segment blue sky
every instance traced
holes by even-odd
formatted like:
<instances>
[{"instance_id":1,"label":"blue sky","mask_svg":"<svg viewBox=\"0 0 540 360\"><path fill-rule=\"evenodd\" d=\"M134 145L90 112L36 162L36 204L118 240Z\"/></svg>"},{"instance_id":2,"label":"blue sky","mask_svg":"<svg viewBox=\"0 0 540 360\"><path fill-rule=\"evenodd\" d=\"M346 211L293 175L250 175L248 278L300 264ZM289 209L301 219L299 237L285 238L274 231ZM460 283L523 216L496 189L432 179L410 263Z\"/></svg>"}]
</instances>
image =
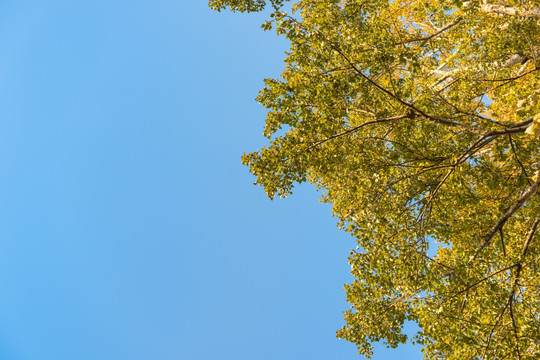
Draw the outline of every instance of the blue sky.
<instances>
[{"instance_id":1,"label":"blue sky","mask_svg":"<svg viewBox=\"0 0 540 360\"><path fill-rule=\"evenodd\" d=\"M300 186L292 198L269 201L240 162L241 154L261 147L264 110L253 100L263 85L263 78L279 75L287 42L259 28L263 16L212 12L204 0L107 0L82 1L64 0L0 0L0 336L0 360L170 360L358 359L354 346L335 338L334 332L343 325L341 312L348 308L342 288L350 279L346 257L356 242L336 229L329 207L318 203L317 194L307 186ZM418 348L405 347L396 351L382 349L372 359L422 359Z\"/></svg>"}]
</instances>

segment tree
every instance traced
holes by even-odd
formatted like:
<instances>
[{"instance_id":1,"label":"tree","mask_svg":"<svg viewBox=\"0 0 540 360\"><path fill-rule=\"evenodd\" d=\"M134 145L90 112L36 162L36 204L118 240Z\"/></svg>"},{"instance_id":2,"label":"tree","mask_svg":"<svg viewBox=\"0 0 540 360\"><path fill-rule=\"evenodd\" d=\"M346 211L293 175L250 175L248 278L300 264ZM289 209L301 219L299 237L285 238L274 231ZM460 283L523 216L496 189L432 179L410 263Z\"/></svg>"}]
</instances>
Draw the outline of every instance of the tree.
<instances>
[{"instance_id":1,"label":"tree","mask_svg":"<svg viewBox=\"0 0 540 360\"><path fill-rule=\"evenodd\" d=\"M540 203L538 197L540 158L540 0L469 1L453 0L296 0L289 15L284 10L284 1L271 0L272 14L263 26L289 38L291 44L281 79L268 79L257 100L268 109L264 133L270 143L258 151L244 155L243 160L270 197L290 195L295 183L310 182L323 191L322 200L331 204L340 226L357 238L359 247L351 253L349 260L355 281L345 287L351 310L344 312L346 324L336 335L356 344L361 355L372 355L372 342L383 341L392 348L408 340L402 329L406 321L416 322L420 329L411 340L422 345L425 359L540 359ZM267 4L262 0L210 0L211 8L260 12Z\"/></svg>"}]
</instances>

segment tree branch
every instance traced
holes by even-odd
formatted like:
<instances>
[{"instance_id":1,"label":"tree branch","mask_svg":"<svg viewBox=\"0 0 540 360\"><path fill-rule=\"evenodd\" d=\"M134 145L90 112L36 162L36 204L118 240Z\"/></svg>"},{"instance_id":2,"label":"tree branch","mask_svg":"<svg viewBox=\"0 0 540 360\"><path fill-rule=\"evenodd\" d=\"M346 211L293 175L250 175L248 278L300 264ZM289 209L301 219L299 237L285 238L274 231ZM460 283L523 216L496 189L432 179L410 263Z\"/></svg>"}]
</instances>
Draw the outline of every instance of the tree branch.
<instances>
[{"instance_id":1,"label":"tree branch","mask_svg":"<svg viewBox=\"0 0 540 360\"><path fill-rule=\"evenodd\" d=\"M517 264L513 264L515 265L508 266L504 268L492 273L477 281L469 285L463 289L455 293L457 295L461 294L467 291L481 283L502 272L509 270L519 265Z\"/></svg>"},{"instance_id":2,"label":"tree branch","mask_svg":"<svg viewBox=\"0 0 540 360\"><path fill-rule=\"evenodd\" d=\"M533 237L540 222L540 219L536 219L530 231L521 253L519 263L521 264L523 261L525 257Z\"/></svg>"},{"instance_id":3,"label":"tree branch","mask_svg":"<svg viewBox=\"0 0 540 360\"><path fill-rule=\"evenodd\" d=\"M416 42L422 42L422 46L428 41L442 33L460 22L463 18L460 16L449 23L442 28L433 33L426 36L412 39L401 42L394 44L394 46L399 45L401 45Z\"/></svg>"},{"instance_id":4,"label":"tree branch","mask_svg":"<svg viewBox=\"0 0 540 360\"><path fill-rule=\"evenodd\" d=\"M510 134L508 136L512 151L513 151L514 157L519 164L523 173L527 179L528 184L531 185L532 185L528 174L524 166L517 155L513 140ZM502 237L502 232L501 234L501 239Z\"/></svg>"},{"instance_id":5,"label":"tree branch","mask_svg":"<svg viewBox=\"0 0 540 360\"><path fill-rule=\"evenodd\" d=\"M510 308L510 314L515 341L516 350L519 360L521 357L519 346L519 338L517 330L517 324L513 312L513 307L514 299L516 292L519 288L519 279L523 266L522 264L525 257L532 241L534 235L539 223L540 223L540 219L536 219L531 229L524 245L521 253L520 258L516 264L517 269L515 277L510 296L508 300L509 310Z\"/></svg>"},{"instance_id":6,"label":"tree branch","mask_svg":"<svg viewBox=\"0 0 540 360\"><path fill-rule=\"evenodd\" d=\"M316 142L308 147L307 150L309 150L326 142L335 138L343 136L355 131L359 130L365 126L373 124L389 122L399 120L406 118L410 118L411 117L410 113L387 118L381 118L371 121L369 121L349 129Z\"/></svg>"},{"instance_id":7,"label":"tree branch","mask_svg":"<svg viewBox=\"0 0 540 360\"><path fill-rule=\"evenodd\" d=\"M512 296L509 301L510 302L509 311L512 323L513 333L515 338L515 342L516 352L518 356L518 360L522 359L519 346L519 337L517 331L517 324L514 316L513 305L513 296Z\"/></svg>"},{"instance_id":8,"label":"tree branch","mask_svg":"<svg viewBox=\"0 0 540 360\"><path fill-rule=\"evenodd\" d=\"M501 217L484 238L483 242L475 253L470 260L474 260L480 253L490 242L495 234L508 220L517 210L519 210L528 199L537 192L540 183L537 182L528 188L525 192L511 208ZM534 233L532 231L526 244L527 246ZM534 225L533 230L535 230L538 224L539 220L537 220ZM525 253L527 248L524 248ZM521 255L524 256L524 254Z\"/></svg>"},{"instance_id":9,"label":"tree branch","mask_svg":"<svg viewBox=\"0 0 540 360\"><path fill-rule=\"evenodd\" d=\"M529 10L525 10L520 8L502 5L490 4L485 3L480 6L480 11L487 13L490 13L499 15L520 16L526 18L536 18L540 19L540 8L536 7Z\"/></svg>"},{"instance_id":10,"label":"tree branch","mask_svg":"<svg viewBox=\"0 0 540 360\"><path fill-rule=\"evenodd\" d=\"M492 327L487 339L487 342L486 347L482 356L481 359L484 360L492 340L495 329L498 325L507 309L510 304L510 301L507 301L505 306L498 316L497 317L495 322Z\"/></svg>"}]
</instances>

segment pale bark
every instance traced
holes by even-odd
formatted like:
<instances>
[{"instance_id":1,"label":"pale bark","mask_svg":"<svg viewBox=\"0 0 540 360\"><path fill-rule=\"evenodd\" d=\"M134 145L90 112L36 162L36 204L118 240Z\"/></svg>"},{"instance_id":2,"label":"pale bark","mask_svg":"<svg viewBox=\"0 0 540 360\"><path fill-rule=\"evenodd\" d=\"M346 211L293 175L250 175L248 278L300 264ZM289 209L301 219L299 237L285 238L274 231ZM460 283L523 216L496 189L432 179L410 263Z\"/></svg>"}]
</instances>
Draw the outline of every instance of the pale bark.
<instances>
[{"instance_id":1,"label":"pale bark","mask_svg":"<svg viewBox=\"0 0 540 360\"><path fill-rule=\"evenodd\" d=\"M499 15L518 16L526 18L535 18L540 19L540 8L537 7L529 9L524 9L516 7L501 5L483 3L480 7L481 12L496 14Z\"/></svg>"}]
</instances>

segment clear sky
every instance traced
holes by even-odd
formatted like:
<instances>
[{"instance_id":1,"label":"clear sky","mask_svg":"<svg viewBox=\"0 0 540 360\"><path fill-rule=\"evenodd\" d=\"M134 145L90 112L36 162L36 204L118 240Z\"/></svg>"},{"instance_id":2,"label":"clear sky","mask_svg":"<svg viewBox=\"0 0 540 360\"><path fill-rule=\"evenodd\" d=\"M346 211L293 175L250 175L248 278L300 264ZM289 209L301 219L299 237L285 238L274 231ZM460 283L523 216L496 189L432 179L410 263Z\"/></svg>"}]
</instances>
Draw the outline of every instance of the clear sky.
<instances>
[{"instance_id":1,"label":"clear sky","mask_svg":"<svg viewBox=\"0 0 540 360\"><path fill-rule=\"evenodd\" d=\"M346 258L355 240L337 229L328 207L318 203L317 194L307 186L300 186L293 197L270 202L240 162L241 154L261 147L264 110L253 100L263 85L262 78L279 76L287 42L259 28L263 17L209 11L206 0L0 0L0 360L313 360L358 359L354 345L335 338L335 331L343 325L341 312L348 308L342 286L351 279ZM393 351L382 349L373 359L422 359L418 348L405 347Z\"/></svg>"}]
</instances>

